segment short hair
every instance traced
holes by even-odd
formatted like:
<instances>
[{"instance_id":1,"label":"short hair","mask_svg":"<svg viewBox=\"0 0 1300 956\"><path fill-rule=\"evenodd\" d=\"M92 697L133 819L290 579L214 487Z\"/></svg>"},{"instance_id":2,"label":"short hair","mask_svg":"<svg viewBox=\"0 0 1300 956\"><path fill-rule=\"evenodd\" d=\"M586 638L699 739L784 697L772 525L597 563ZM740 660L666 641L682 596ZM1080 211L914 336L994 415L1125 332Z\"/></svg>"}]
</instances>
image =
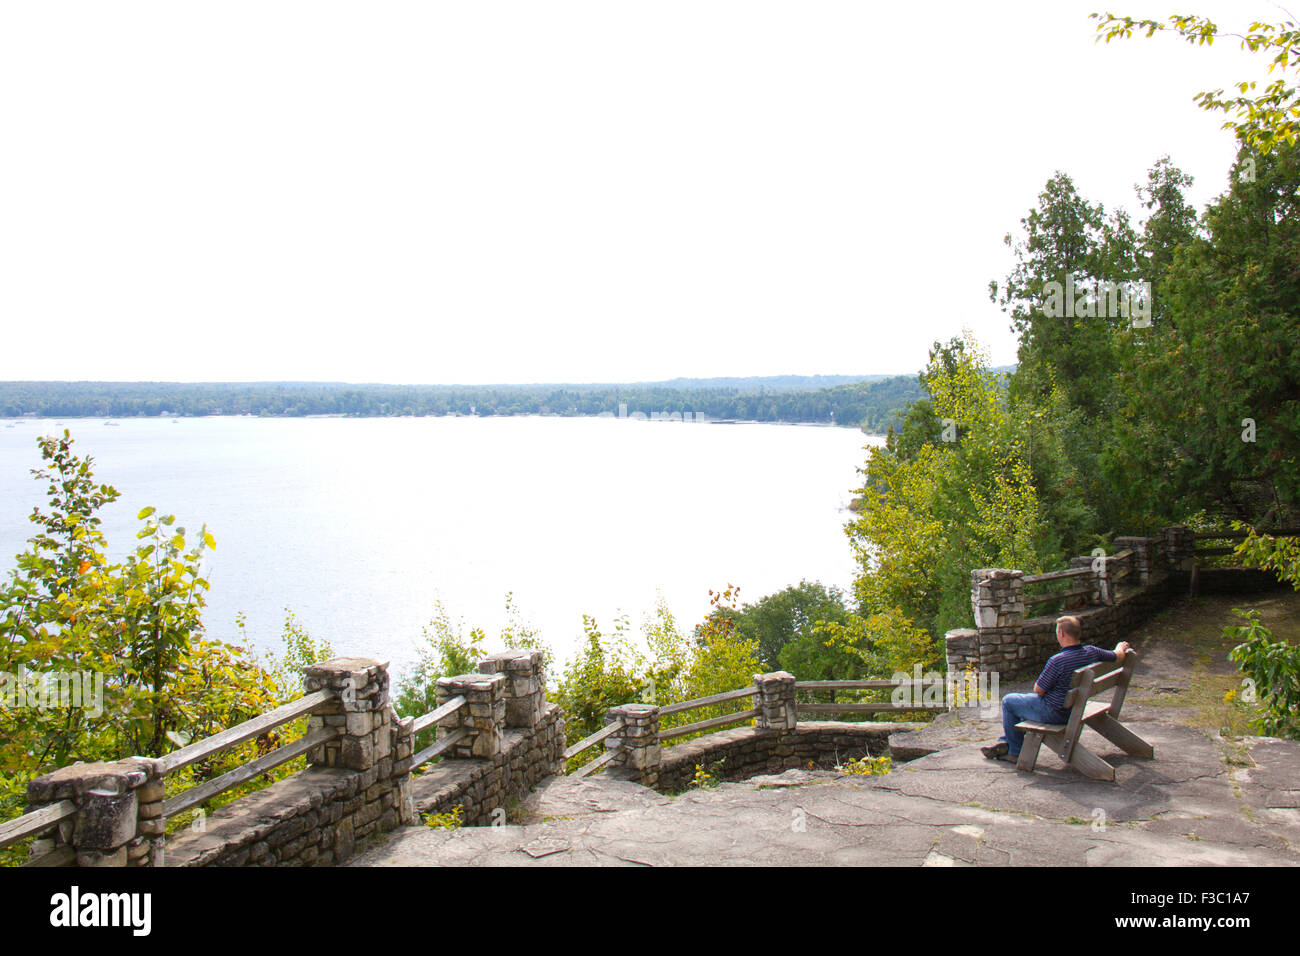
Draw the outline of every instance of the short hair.
<instances>
[{"instance_id":1,"label":"short hair","mask_svg":"<svg viewBox=\"0 0 1300 956\"><path fill-rule=\"evenodd\" d=\"M1077 617L1071 616L1064 616L1058 619L1057 624L1059 628L1065 636L1076 641L1081 638L1081 625Z\"/></svg>"}]
</instances>

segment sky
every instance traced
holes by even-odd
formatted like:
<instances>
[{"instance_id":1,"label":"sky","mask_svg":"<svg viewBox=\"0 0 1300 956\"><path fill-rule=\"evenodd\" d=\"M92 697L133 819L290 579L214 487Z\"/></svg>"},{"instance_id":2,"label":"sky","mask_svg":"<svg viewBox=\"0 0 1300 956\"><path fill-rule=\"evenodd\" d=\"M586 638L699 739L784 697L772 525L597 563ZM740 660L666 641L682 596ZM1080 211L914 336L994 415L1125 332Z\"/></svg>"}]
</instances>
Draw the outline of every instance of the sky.
<instances>
[{"instance_id":1,"label":"sky","mask_svg":"<svg viewBox=\"0 0 1300 956\"><path fill-rule=\"evenodd\" d=\"M1235 141L1192 96L1265 74L1266 62L1231 40L1196 48L1171 35L1099 44L1090 14L1100 2L874 4L828 0L516 2L92 2L0 4L0 379L449 383L645 381L676 377L915 373L932 343L971 330L997 365L1015 361L1015 339L987 289L1014 266L1003 239L1031 209L1049 176L1063 169L1087 199L1139 212L1134 187L1162 154L1196 178L1191 197L1198 209L1224 189ZM1110 8L1140 18L1194 11L1230 28L1291 19L1273 3L1245 0L1172 8L1158 3Z\"/></svg>"}]
</instances>

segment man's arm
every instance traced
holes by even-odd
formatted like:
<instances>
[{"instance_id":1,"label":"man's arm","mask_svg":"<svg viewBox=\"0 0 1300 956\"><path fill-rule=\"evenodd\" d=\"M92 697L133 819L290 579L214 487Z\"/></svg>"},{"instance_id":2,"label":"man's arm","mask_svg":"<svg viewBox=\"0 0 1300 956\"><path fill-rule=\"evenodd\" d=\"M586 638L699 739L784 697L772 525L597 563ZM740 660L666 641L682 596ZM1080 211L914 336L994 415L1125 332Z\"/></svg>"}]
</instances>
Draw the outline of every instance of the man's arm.
<instances>
[{"instance_id":1,"label":"man's arm","mask_svg":"<svg viewBox=\"0 0 1300 956\"><path fill-rule=\"evenodd\" d=\"M1114 649L1117 662L1123 664L1127 653L1132 649L1130 644L1126 641L1121 641Z\"/></svg>"},{"instance_id":2,"label":"man's arm","mask_svg":"<svg viewBox=\"0 0 1300 956\"><path fill-rule=\"evenodd\" d=\"M1057 668L1051 658L1047 663L1036 682L1033 689L1034 693L1041 697L1045 695L1055 680Z\"/></svg>"}]
</instances>

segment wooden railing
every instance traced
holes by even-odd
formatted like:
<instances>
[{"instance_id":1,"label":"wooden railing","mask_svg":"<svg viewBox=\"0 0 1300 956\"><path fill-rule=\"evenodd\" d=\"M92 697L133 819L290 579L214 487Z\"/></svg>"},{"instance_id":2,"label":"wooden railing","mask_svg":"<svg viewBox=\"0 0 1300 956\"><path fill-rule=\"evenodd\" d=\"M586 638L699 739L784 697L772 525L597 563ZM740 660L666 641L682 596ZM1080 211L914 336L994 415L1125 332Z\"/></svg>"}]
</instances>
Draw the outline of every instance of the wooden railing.
<instances>
[{"instance_id":1,"label":"wooden railing","mask_svg":"<svg viewBox=\"0 0 1300 956\"><path fill-rule=\"evenodd\" d=\"M663 741L752 719L759 713L755 707L745 710L661 730L658 735L658 741ZM754 696L757 690L754 686L674 703L658 707L659 718L713 705ZM601 729L576 742L565 750L564 758L568 760L598 744L625 727L624 721L616 719ZM579 779L593 774L605 766L617 755L617 751L608 751L573 771L569 775Z\"/></svg>"},{"instance_id":2,"label":"wooden railing","mask_svg":"<svg viewBox=\"0 0 1300 956\"><path fill-rule=\"evenodd\" d=\"M867 713L927 711L948 709L946 695L941 695L942 702L934 704L916 703L896 705L891 701L864 701L796 702L797 713ZM795 690L836 692L842 690L856 691L867 690L895 690L900 687L908 687L915 699L923 702L925 689L935 684L924 681L898 681L879 679L854 680L796 681ZM946 681L939 685L946 688Z\"/></svg>"},{"instance_id":3,"label":"wooden railing","mask_svg":"<svg viewBox=\"0 0 1300 956\"><path fill-rule=\"evenodd\" d=\"M1024 595L1022 601L1027 608L1048 602L1063 601L1078 597L1090 597L1098 591L1103 604L1113 603L1117 585L1136 571L1134 549L1124 549L1112 555L1098 555L1101 572L1094 571L1092 566L1088 566L1024 576L1022 580L1026 588L1031 585L1061 581L1067 581L1074 585L1064 590L1049 590L1041 593ZM1078 586L1078 579L1087 579L1087 583Z\"/></svg>"},{"instance_id":4,"label":"wooden railing","mask_svg":"<svg viewBox=\"0 0 1300 956\"><path fill-rule=\"evenodd\" d=\"M24 814L0 825L0 848L40 834L58 823L75 817L77 809L73 801L63 800ZM63 866L75 861L76 854L70 847L64 846L56 850L25 862L24 866Z\"/></svg>"},{"instance_id":5,"label":"wooden railing","mask_svg":"<svg viewBox=\"0 0 1300 956\"><path fill-rule=\"evenodd\" d=\"M1078 596L1089 596L1096 589L1090 584L1084 587L1075 587L1061 591L1047 591L1039 594L1025 595L1022 601L1027 607L1055 600L1063 600ZM1023 580L1025 586L1038 583L1077 579L1085 577L1090 579L1095 575L1091 568L1085 567L1025 576Z\"/></svg>"},{"instance_id":6,"label":"wooden railing","mask_svg":"<svg viewBox=\"0 0 1300 956\"><path fill-rule=\"evenodd\" d=\"M946 695L941 694L938 703L923 703L924 688L935 686L935 681L857 680L795 681L795 692L891 690L907 686L916 702L898 706L888 701L851 701L823 703L795 703L796 713L867 713L936 711L949 709ZM659 730L658 743L751 720L760 714L757 706ZM758 693L757 686L751 686L665 705L658 708L659 718L753 697ZM615 720L601 729L574 743L565 750L564 758L568 760L600 743L623 728L623 720ZM598 771L617 756L617 751L608 751L568 774L579 779ZM946 682L938 681L940 687L946 686Z\"/></svg>"},{"instance_id":7,"label":"wooden railing","mask_svg":"<svg viewBox=\"0 0 1300 956\"><path fill-rule=\"evenodd\" d=\"M745 710L722 715L660 731L659 740L671 739L752 719L758 714L757 708L750 708ZM754 696L757 691L753 685L747 688L739 689L665 705L659 708L660 717Z\"/></svg>"},{"instance_id":8,"label":"wooden railing","mask_svg":"<svg viewBox=\"0 0 1300 956\"><path fill-rule=\"evenodd\" d=\"M624 727L624 720L614 720L601 729L589 735L566 749L563 756L566 761L574 757L609 737ZM570 775L576 778L582 778L594 773L606 765L617 754L613 751L609 751L580 767Z\"/></svg>"},{"instance_id":9,"label":"wooden railing","mask_svg":"<svg viewBox=\"0 0 1300 956\"><path fill-rule=\"evenodd\" d=\"M334 691L321 689L212 736L185 746L156 760L154 766L161 782L169 774L218 754L310 713L336 696ZM336 737L338 728L326 727L306 734L297 740L279 747L249 762L164 800L162 807L162 819L172 817L283 764ZM73 801L63 800L24 814L0 825L0 848L40 834L55 825L76 816L77 808ZM76 853L67 845L26 862L24 866L60 866L73 862Z\"/></svg>"},{"instance_id":10,"label":"wooden railing","mask_svg":"<svg viewBox=\"0 0 1300 956\"><path fill-rule=\"evenodd\" d=\"M154 765L163 780L166 775L222 752L308 714L337 696L333 690L320 690L283 705L271 711L159 758ZM277 767L338 736L339 732L337 727L322 727L249 762L165 800L162 809L163 819L169 818Z\"/></svg>"},{"instance_id":11,"label":"wooden railing","mask_svg":"<svg viewBox=\"0 0 1300 956\"><path fill-rule=\"evenodd\" d=\"M461 727L452 731L444 737L413 755L410 770L414 771L439 755L470 734L470 729ZM467 703L464 696L455 696L434 710L415 719L412 730L412 740L419 733L431 727L436 727L439 722L456 713Z\"/></svg>"}]
</instances>

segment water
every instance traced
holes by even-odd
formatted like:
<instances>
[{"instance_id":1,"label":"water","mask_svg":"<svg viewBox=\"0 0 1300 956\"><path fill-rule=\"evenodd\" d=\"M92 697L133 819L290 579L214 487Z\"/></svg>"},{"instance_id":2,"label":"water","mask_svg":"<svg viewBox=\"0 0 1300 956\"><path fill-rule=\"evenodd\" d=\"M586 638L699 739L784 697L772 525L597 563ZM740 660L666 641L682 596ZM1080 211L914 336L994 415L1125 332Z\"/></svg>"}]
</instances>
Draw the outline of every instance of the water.
<instances>
[{"instance_id":1,"label":"water","mask_svg":"<svg viewBox=\"0 0 1300 956\"><path fill-rule=\"evenodd\" d=\"M0 568L7 571L35 529L26 516L44 500L44 486L28 473L41 462L34 438L71 429L77 454L94 456L96 478L117 488L122 497L101 512L111 555L118 558L135 544L136 512L151 504L193 533L205 522L218 541L206 567L211 588L204 617L210 637L234 640L236 615L243 612L253 647L278 651L286 607L316 636L328 638L337 653L390 659L397 670L413 661L420 633L439 597L453 617L494 634L505 622L504 595L511 590L525 622L538 629L561 661L578 646L583 613L594 615L607 632L617 613L627 613L636 627L661 594L685 630L708 613L708 590L735 583L749 602L805 578L848 588L855 566L843 528L867 444L881 441L850 429L771 425L735 425L582 418L261 419L225 418L82 420L5 422L0 437Z\"/></svg>"}]
</instances>

